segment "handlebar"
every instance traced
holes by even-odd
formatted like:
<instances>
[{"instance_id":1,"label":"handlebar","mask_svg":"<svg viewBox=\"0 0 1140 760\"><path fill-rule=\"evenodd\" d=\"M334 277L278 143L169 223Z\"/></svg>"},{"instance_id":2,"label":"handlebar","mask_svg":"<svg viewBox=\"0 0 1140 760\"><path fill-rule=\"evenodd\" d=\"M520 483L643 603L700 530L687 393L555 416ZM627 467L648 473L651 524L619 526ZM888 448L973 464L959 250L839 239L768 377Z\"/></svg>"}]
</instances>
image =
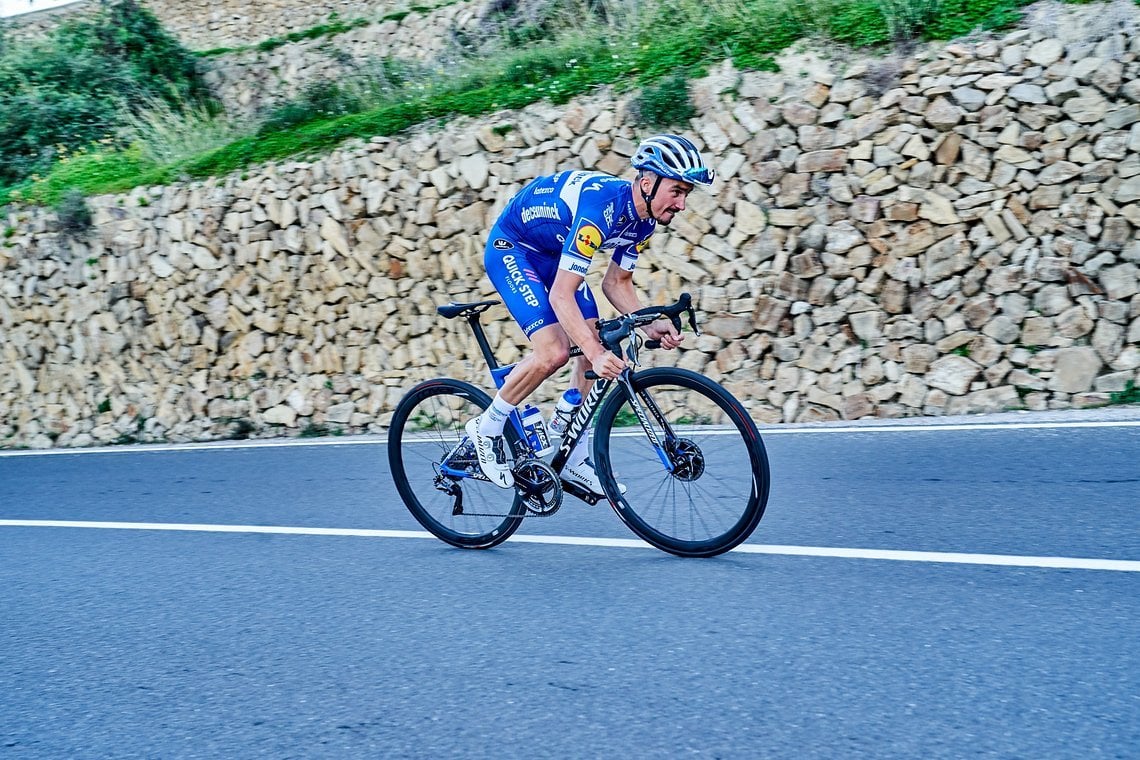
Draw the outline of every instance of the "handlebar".
<instances>
[{"instance_id":1,"label":"handlebar","mask_svg":"<svg viewBox=\"0 0 1140 760\"><path fill-rule=\"evenodd\" d=\"M699 335L691 295L687 292L681 294L677 302L668 306L651 306L608 320L599 320L597 326L600 341L606 349L612 351L620 356L620 343L629 337L635 329L649 324L662 317L668 317L679 333L682 329L681 315L687 313L689 324L694 333ZM656 348L660 346L660 340L651 340L644 343L647 348Z\"/></svg>"}]
</instances>

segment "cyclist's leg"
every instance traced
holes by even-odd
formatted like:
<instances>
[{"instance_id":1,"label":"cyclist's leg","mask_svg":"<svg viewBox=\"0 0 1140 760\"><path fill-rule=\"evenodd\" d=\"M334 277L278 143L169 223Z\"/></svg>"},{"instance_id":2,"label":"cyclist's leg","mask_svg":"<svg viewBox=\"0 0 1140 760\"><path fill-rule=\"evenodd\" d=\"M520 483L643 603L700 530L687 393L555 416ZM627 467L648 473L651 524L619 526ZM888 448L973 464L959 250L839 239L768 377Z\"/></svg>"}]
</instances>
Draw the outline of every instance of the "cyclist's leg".
<instances>
[{"instance_id":1,"label":"cyclist's leg","mask_svg":"<svg viewBox=\"0 0 1140 760\"><path fill-rule=\"evenodd\" d=\"M516 241L503 235L497 227L492 233L485 255L485 265L490 279L503 298L508 310L531 342L532 350L510 373L497 397L516 407L547 378L567 363L569 352L569 338L559 323L549 300L549 288L557 271L558 256L546 257L528 250Z\"/></svg>"},{"instance_id":2,"label":"cyclist's leg","mask_svg":"<svg viewBox=\"0 0 1140 760\"><path fill-rule=\"evenodd\" d=\"M599 496L604 496L604 491L590 455L592 448L592 431L588 426L570 453L561 473L565 479L582 486ZM599 314L596 300L587 284L583 282L576 293L576 302L591 329L595 327ZM577 358L572 371L571 384L585 396L591 389L594 381L586 379L585 372L591 368L589 360L584 355ZM619 483L619 488L623 494L626 487Z\"/></svg>"},{"instance_id":3,"label":"cyclist's leg","mask_svg":"<svg viewBox=\"0 0 1140 760\"><path fill-rule=\"evenodd\" d=\"M485 251L484 262L489 278L503 298L506 306L532 343L534 351L516 366L487 409L464 426L464 430L473 441L481 470L493 482L505 488L514 484L510 459L503 436L503 430L507 420L518 404L544 380L567 361L570 341L558 324L549 300L548 287L539 274L540 269L528 257L526 249L497 225L491 231Z\"/></svg>"}]
</instances>

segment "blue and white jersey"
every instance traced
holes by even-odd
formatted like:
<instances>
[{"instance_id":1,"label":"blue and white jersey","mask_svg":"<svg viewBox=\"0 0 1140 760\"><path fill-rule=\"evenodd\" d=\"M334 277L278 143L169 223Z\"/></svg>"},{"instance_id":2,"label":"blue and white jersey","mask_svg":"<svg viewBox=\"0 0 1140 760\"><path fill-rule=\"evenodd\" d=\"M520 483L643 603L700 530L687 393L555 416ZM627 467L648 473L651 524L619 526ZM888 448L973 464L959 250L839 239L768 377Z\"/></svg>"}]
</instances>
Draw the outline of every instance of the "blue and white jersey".
<instances>
[{"instance_id":1,"label":"blue and white jersey","mask_svg":"<svg viewBox=\"0 0 1140 760\"><path fill-rule=\"evenodd\" d=\"M640 251L644 249L656 226L655 220L639 220L634 206L631 182L604 173L581 171L564 171L556 174L537 178L524 187L507 205L496 226L524 248L542 256L559 257L558 268L582 276L586 274L596 251L607 251L618 266L627 271L633 271Z\"/></svg>"}]
</instances>

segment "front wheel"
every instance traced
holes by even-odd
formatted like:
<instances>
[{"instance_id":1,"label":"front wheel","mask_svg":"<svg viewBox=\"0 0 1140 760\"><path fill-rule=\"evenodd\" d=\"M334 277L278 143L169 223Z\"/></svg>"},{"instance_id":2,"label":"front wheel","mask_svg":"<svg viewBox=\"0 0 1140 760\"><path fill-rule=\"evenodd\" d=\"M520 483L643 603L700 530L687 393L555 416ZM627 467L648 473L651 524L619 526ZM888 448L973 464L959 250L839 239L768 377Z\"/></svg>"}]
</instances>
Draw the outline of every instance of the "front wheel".
<instances>
[{"instance_id":1,"label":"front wheel","mask_svg":"<svg viewBox=\"0 0 1140 760\"><path fill-rule=\"evenodd\" d=\"M684 557L712 557L735 547L751 535L763 515L769 492L769 467L765 449L755 424L741 404L719 384L693 372L676 368L651 368L631 376L638 409L632 404L620 384L599 409L594 445L594 459L606 494L621 520L639 537L662 550ZM626 487L623 495L618 482Z\"/></svg>"},{"instance_id":2,"label":"front wheel","mask_svg":"<svg viewBox=\"0 0 1140 760\"><path fill-rule=\"evenodd\" d=\"M461 548L486 549L502 543L517 530L526 511L525 504L514 489L501 489L481 475L474 450L463 431L466 422L482 412L492 401L487 394L469 383L451 379L437 379L421 383L407 393L397 407L390 426L388 447L390 466L397 489L410 512L421 525L441 540ZM508 443L515 444L516 433L510 427L506 432Z\"/></svg>"}]
</instances>

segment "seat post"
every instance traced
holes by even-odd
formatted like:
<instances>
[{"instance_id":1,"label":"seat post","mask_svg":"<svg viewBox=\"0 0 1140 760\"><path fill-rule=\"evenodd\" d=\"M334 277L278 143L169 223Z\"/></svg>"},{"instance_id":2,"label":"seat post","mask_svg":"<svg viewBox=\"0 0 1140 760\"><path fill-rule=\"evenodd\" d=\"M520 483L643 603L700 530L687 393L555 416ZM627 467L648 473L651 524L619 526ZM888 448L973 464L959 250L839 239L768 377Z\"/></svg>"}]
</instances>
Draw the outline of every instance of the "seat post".
<instances>
[{"instance_id":1,"label":"seat post","mask_svg":"<svg viewBox=\"0 0 1140 760\"><path fill-rule=\"evenodd\" d=\"M479 316L480 312L476 312L467 315L466 318L475 336L478 345L490 369L494 370L500 366L492 352L481 324Z\"/></svg>"}]
</instances>

